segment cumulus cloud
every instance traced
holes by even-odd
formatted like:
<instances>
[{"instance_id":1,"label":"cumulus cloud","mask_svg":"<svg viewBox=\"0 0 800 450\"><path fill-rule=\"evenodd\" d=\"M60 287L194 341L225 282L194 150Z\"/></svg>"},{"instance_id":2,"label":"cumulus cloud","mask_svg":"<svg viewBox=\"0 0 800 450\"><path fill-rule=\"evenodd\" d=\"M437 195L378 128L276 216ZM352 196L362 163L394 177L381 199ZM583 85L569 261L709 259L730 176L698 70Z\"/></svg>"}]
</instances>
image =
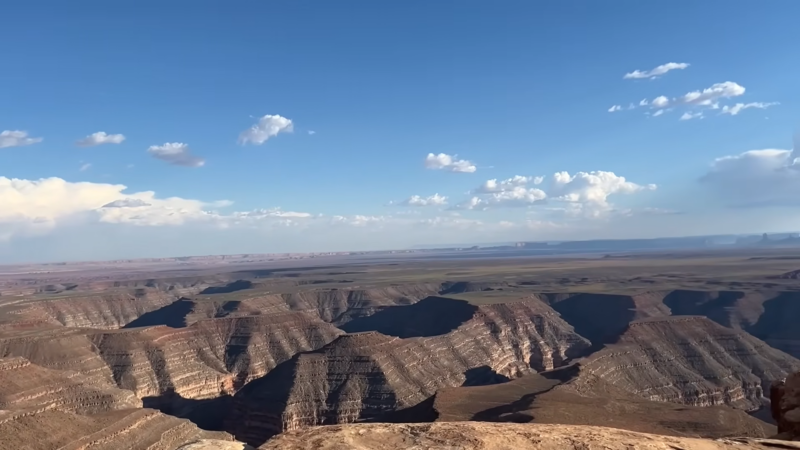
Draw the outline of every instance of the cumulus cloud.
<instances>
[{"instance_id":1,"label":"cumulus cloud","mask_svg":"<svg viewBox=\"0 0 800 450\"><path fill-rule=\"evenodd\" d=\"M248 144L260 145L281 133L289 133L293 131L293 123L290 119L277 115L266 115L258 119L256 123L246 130L241 133L238 140L242 144ZM312 131L308 134L314 134Z\"/></svg>"},{"instance_id":2,"label":"cumulus cloud","mask_svg":"<svg viewBox=\"0 0 800 450\"><path fill-rule=\"evenodd\" d=\"M121 134L108 134L102 131L100 131L89 135L82 139L76 141L76 145L82 147L87 147L105 144L120 144L125 140L125 136Z\"/></svg>"},{"instance_id":3,"label":"cumulus cloud","mask_svg":"<svg viewBox=\"0 0 800 450\"><path fill-rule=\"evenodd\" d=\"M663 108L668 106L669 104L669 99L665 96L661 95L663 96L656 97L651 103L652 107L657 108Z\"/></svg>"},{"instance_id":4,"label":"cumulus cloud","mask_svg":"<svg viewBox=\"0 0 800 450\"><path fill-rule=\"evenodd\" d=\"M700 119L704 117L702 112L685 112L680 118L679 120L684 121L695 119Z\"/></svg>"},{"instance_id":5,"label":"cumulus cloud","mask_svg":"<svg viewBox=\"0 0 800 450\"><path fill-rule=\"evenodd\" d=\"M437 193L428 197L424 197L417 195L413 195L407 199L399 202L390 202L390 205L399 206L424 207L427 206L442 206L447 204L447 196L442 196Z\"/></svg>"},{"instance_id":6,"label":"cumulus cloud","mask_svg":"<svg viewBox=\"0 0 800 450\"><path fill-rule=\"evenodd\" d=\"M516 176L503 180L499 181L496 179L489 179L480 186L472 191L473 194L481 194L502 192L512 190L517 187L524 186L530 183L537 185L542 183L545 177L529 177L517 175Z\"/></svg>"},{"instance_id":7,"label":"cumulus cloud","mask_svg":"<svg viewBox=\"0 0 800 450\"><path fill-rule=\"evenodd\" d=\"M794 150L771 149L752 150L715 159L706 174L700 179L701 183L712 190L729 204L735 206L751 206L800 205L800 199L797 195L800 187L800 138L795 137Z\"/></svg>"},{"instance_id":8,"label":"cumulus cloud","mask_svg":"<svg viewBox=\"0 0 800 450\"><path fill-rule=\"evenodd\" d=\"M39 137L29 137L27 131L13 130L7 130L0 132L0 148L4 148L26 146L38 143L43 141L43 138Z\"/></svg>"},{"instance_id":9,"label":"cumulus cloud","mask_svg":"<svg viewBox=\"0 0 800 450\"><path fill-rule=\"evenodd\" d=\"M672 70L679 70L686 69L690 65L687 63L679 63L672 62L660 65L652 69L647 71L635 70L624 75L623 79L643 79L654 78L663 75Z\"/></svg>"},{"instance_id":10,"label":"cumulus cloud","mask_svg":"<svg viewBox=\"0 0 800 450\"><path fill-rule=\"evenodd\" d=\"M720 114L724 114L737 115L742 111L746 109L754 108L759 109L766 109L772 106L779 105L779 102L753 102L749 103L737 103L730 106L726 105L722 107Z\"/></svg>"},{"instance_id":11,"label":"cumulus cloud","mask_svg":"<svg viewBox=\"0 0 800 450\"><path fill-rule=\"evenodd\" d=\"M225 200L207 202L199 200L176 197L159 197L153 191L128 192L125 185L85 182L71 182L58 178L48 178L36 180L14 179L0 177L0 234L8 235L20 233L24 234L34 230L52 230L60 224L77 222L89 224L98 223L149 227L174 226L189 224L205 225L217 228L226 228L234 226L260 226L266 224L285 224L289 221L311 219L316 217L309 213L283 210L279 208L263 209L225 214L219 213L214 209L231 206L232 202Z\"/></svg>"},{"instance_id":12,"label":"cumulus cloud","mask_svg":"<svg viewBox=\"0 0 800 450\"><path fill-rule=\"evenodd\" d=\"M641 185L628 181L623 176L619 176L612 172L604 171L578 172L572 175L565 171L554 174L552 183L548 193L551 198L558 201L587 204L595 208L609 209L608 196L615 194L629 194L645 190L656 190L656 184Z\"/></svg>"},{"instance_id":13,"label":"cumulus cloud","mask_svg":"<svg viewBox=\"0 0 800 450\"><path fill-rule=\"evenodd\" d=\"M475 196L466 201L455 206L454 209L483 210L499 207L524 207L544 202L548 195L543 190L536 188L527 188L523 186L517 186L508 189L481 196Z\"/></svg>"},{"instance_id":14,"label":"cumulus cloud","mask_svg":"<svg viewBox=\"0 0 800 450\"><path fill-rule=\"evenodd\" d=\"M678 101L684 104L690 105L711 106L720 99L740 96L744 94L746 89L742 86L734 82L727 81L722 83L716 83L710 87L700 91L693 91L686 94L679 98Z\"/></svg>"},{"instance_id":15,"label":"cumulus cloud","mask_svg":"<svg viewBox=\"0 0 800 450\"><path fill-rule=\"evenodd\" d=\"M615 112L620 111L623 109L621 105L614 105L608 109L608 112Z\"/></svg>"},{"instance_id":16,"label":"cumulus cloud","mask_svg":"<svg viewBox=\"0 0 800 450\"><path fill-rule=\"evenodd\" d=\"M197 157L192 154L188 145L183 143L166 143L162 145L154 145L149 147L147 151L154 157L173 165L188 167L202 167L205 163L204 159Z\"/></svg>"},{"instance_id":17,"label":"cumulus cloud","mask_svg":"<svg viewBox=\"0 0 800 450\"><path fill-rule=\"evenodd\" d=\"M435 154L430 152L425 159L425 168L433 170L443 170L458 173L474 173L477 169L474 163L470 161L457 159L457 155L450 155L443 153Z\"/></svg>"},{"instance_id":18,"label":"cumulus cloud","mask_svg":"<svg viewBox=\"0 0 800 450\"><path fill-rule=\"evenodd\" d=\"M656 190L656 185L639 185L611 172L601 171L579 172L574 175L564 172L555 173L547 190L528 187L528 184L541 185L545 177L532 177L516 176L502 181L490 180L470 192L474 196L450 208L457 210L484 210L503 207L526 207L551 202L570 203L566 206L550 209L562 211L576 211L582 214L589 210L596 211L607 211L612 208L607 199L612 194L628 194L645 190Z\"/></svg>"}]
</instances>

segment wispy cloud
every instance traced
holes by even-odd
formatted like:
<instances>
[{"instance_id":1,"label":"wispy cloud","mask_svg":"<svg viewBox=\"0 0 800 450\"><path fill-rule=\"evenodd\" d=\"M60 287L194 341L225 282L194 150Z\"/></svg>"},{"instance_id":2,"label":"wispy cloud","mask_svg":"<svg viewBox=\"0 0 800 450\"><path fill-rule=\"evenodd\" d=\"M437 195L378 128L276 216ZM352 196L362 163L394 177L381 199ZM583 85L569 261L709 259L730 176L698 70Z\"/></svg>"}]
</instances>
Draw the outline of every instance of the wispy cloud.
<instances>
[{"instance_id":1,"label":"wispy cloud","mask_svg":"<svg viewBox=\"0 0 800 450\"><path fill-rule=\"evenodd\" d=\"M635 70L624 75L623 79L644 79L655 78L673 70L680 70L688 68L690 64L686 63L679 63L672 62L660 65L652 69L647 71Z\"/></svg>"},{"instance_id":2,"label":"wispy cloud","mask_svg":"<svg viewBox=\"0 0 800 450\"><path fill-rule=\"evenodd\" d=\"M6 130L0 133L0 148L4 148L26 146L38 143L43 141L43 138L39 137L29 137L27 131L13 130Z\"/></svg>"},{"instance_id":3,"label":"wispy cloud","mask_svg":"<svg viewBox=\"0 0 800 450\"><path fill-rule=\"evenodd\" d=\"M759 109L766 109L772 106L779 105L779 102L753 102L749 103L737 103L733 105L729 106L727 105L722 107L720 114L738 115L742 111L746 109L754 108Z\"/></svg>"},{"instance_id":4,"label":"wispy cloud","mask_svg":"<svg viewBox=\"0 0 800 450\"><path fill-rule=\"evenodd\" d=\"M442 206L447 204L447 197L437 194L425 197L417 195L413 195L407 199L397 202L390 202L389 206L407 206L414 207L437 206Z\"/></svg>"},{"instance_id":5,"label":"wispy cloud","mask_svg":"<svg viewBox=\"0 0 800 450\"><path fill-rule=\"evenodd\" d=\"M203 166L205 162L202 158L192 155L189 146L184 143L166 143L162 145L154 145L149 147L147 151L154 157L173 165L188 167L199 167Z\"/></svg>"},{"instance_id":6,"label":"wispy cloud","mask_svg":"<svg viewBox=\"0 0 800 450\"><path fill-rule=\"evenodd\" d=\"M76 141L76 145L83 147L95 146L105 144L120 144L125 140L125 136L121 134L108 134L102 131L100 131L89 135L82 139Z\"/></svg>"},{"instance_id":7,"label":"wispy cloud","mask_svg":"<svg viewBox=\"0 0 800 450\"><path fill-rule=\"evenodd\" d=\"M704 117L702 112L685 112L679 119L679 120L684 121L696 119L701 119Z\"/></svg>"},{"instance_id":8,"label":"wispy cloud","mask_svg":"<svg viewBox=\"0 0 800 450\"><path fill-rule=\"evenodd\" d=\"M90 163L86 163L80 166L79 171L83 172L88 170L93 165Z\"/></svg>"}]
</instances>

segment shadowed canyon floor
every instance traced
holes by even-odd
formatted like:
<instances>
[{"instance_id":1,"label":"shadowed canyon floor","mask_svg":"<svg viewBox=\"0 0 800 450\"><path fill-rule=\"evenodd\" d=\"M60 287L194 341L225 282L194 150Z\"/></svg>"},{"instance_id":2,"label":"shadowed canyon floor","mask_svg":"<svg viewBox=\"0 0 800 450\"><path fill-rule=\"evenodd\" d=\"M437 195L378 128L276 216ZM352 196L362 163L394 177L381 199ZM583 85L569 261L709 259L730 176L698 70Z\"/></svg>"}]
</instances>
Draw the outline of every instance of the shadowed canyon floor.
<instances>
[{"instance_id":1,"label":"shadowed canyon floor","mask_svg":"<svg viewBox=\"0 0 800 450\"><path fill-rule=\"evenodd\" d=\"M80 448L86 442L133 442L138 433L154 434L150 447L131 443L130 448L174 449L198 439L238 439L254 446L284 441L310 426L363 422L417 422L468 421L607 426L672 436L765 438L776 433L776 427L748 414L769 409L770 384L800 369L800 280L786 274L796 270L798 261L777 250L756 255L683 253L597 258L384 261L367 264L338 260L269 267L205 267L180 270L160 264L157 271L110 269L35 271L0 275L0 434L16 436L13 448ZM337 441L351 427L310 431ZM402 440L414 429L391 425L381 431ZM50 433L40 446L25 447L37 433ZM479 425L457 428L470 437Z\"/></svg>"}]
</instances>

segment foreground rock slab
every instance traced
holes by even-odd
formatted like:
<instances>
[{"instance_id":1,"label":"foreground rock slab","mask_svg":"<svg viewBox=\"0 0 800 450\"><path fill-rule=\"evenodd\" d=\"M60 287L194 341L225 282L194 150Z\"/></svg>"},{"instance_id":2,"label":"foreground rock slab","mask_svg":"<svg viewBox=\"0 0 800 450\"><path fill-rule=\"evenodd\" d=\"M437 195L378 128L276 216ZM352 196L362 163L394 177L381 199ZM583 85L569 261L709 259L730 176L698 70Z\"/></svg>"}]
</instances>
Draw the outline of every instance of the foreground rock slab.
<instances>
[{"instance_id":1,"label":"foreground rock slab","mask_svg":"<svg viewBox=\"0 0 800 450\"><path fill-rule=\"evenodd\" d=\"M252 447L244 443L210 439L204 439L182 446L177 450L253 450Z\"/></svg>"},{"instance_id":2,"label":"foreground rock slab","mask_svg":"<svg viewBox=\"0 0 800 450\"><path fill-rule=\"evenodd\" d=\"M751 438L710 440L664 436L626 431L610 428L582 426L527 424L471 423L398 424L363 424L343 425L308 428L287 432L262 445L258 450L403 450L407 449L422 450L444 449L451 450L684 450L755 450L800 449L800 442L794 442Z\"/></svg>"}]
</instances>

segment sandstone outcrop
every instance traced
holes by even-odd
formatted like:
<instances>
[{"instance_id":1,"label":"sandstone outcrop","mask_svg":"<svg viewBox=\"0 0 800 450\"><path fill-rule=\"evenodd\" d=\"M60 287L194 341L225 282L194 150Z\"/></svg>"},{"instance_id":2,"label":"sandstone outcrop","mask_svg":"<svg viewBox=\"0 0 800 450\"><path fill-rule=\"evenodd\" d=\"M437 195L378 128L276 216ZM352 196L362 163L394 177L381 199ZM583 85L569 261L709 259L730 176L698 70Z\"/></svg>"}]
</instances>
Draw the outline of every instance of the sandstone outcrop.
<instances>
[{"instance_id":1,"label":"sandstone outcrop","mask_svg":"<svg viewBox=\"0 0 800 450\"><path fill-rule=\"evenodd\" d=\"M633 322L617 341L581 362L582 370L586 376L580 378L586 390L591 390L592 379L600 379L622 390L650 400L674 402L697 406L707 406L725 404L753 411L760 407L772 382L800 369L800 361L772 347L747 333L724 327L704 317L678 316ZM582 389L581 383L576 382L576 389Z\"/></svg>"},{"instance_id":2,"label":"sandstone outcrop","mask_svg":"<svg viewBox=\"0 0 800 450\"><path fill-rule=\"evenodd\" d=\"M548 307L540 302L532 301L476 307L472 316L455 329L445 334L430 336L422 330L423 337L401 339L372 331L345 335L318 351L299 354L263 377L250 383L236 395L230 427L239 440L257 445L280 431L311 425L373 420L389 412L419 404L443 387L513 378L535 371L551 369L578 355L589 346L588 341L579 336ZM414 325L417 315L397 316L398 322L392 325L393 330L400 331ZM420 302L418 312L438 310ZM434 317L429 319L434 324L438 318ZM435 298L425 303L438 302ZM425 322L416 325L424 327Z\"/></svg>"},{"instance_id":3,"label":"sandstone outcrop","mask_svg":"<svg viewBox=\"0 0 800 450\"><path fill-rule=\"evenodd\" d=\"M604 426L634 431L666 435L714 438L733 436L768 437L776 434L776 427L751 416L744 411L725 406L698 407L664 402L649 401L621 390L601 380L593 380L591 391L584 389L579 392L573 385L582 375L578 364L542 374L527 375L506 383L484 386L449 388L438 390L427 415L437 422L478 421L487 422L537 423ZM419 417L427 416L421 409L413 412Z\"/></svg>"},{"instance_id":4,"label":"sandstone outcrop","mask_svg":"<svg viewBox=\"0 0 800 450\"><path fill-rule=\"evenodd\" d=\"M285 433L261 446L259 450L355 450L455 449L462 450L676 450L753 450L800 449L800 443L764 439L736 438L713 440L655 435L600 427L563 425L476 423L435 423L431 424L355 424L308 428Z\"/></svg>"},{"instance_id":5,"label":"sandstone outcrop","mask_svg":"<svg viewBox=\"0 0 800 450\"><path fill-rule=\"evenodd\" d=\"M120 389L107 382L88 379L78 372L48 369L32 364L24 358L0 358L0 410L22 410L33 412L55 409L83 414L92 414L112 410L135 408L142 407L142 403L131 391Z\"/></svg>"},{"instance_id":6,"label":"sandstone outcrop","mask_svg":"<svg viewBox=\"0 0 800 450\"><path fill-rule=\"evenodd\" d=\"M178 450L253 450L252 447L244 443L228 441L205 439L181 446Z\"/></svg>"},{"instance_id":7,"label":"sandstone outcrop","mask_svg":"<svg viewBox=\"0 0 800 450\"><path fill-rule=\"evenodd\" d=\"M36 413L13 411L0 411L0 450L165 450L175 450L186 444L204 439L233 440L227 433L203 431L187 420L175 418L150 409L127 409L92 415L80 415L57 410L50 410Z\"/></svg>"},{"instance_id":8,"label":"sandstone outcrop","mask_svg":"<svg viewBox=\"0 0 800 450\"><path fill-rule=\"evenodd\" d=\"M13 313L21 320L39 320L70 327L80 327L100 329L117 329L147 313L164 307L176 301L179 297L173 292L166 292L150 288L142 288L133 290L116 293L74 293L60 298L36 300L19 305Z\"/></svg>"},{"instance_id":9,"label":"sandstone outcrop","mask_svg":"<svg viewBox=\"0 0 800 450\"><path fill-rule=\"evenodd\" d=\"M188 327L178 329L162 326L123 330L93 334L92 340L102 358L111 370L114 378L120 387L134 391L141 398L161 395L168 393L191 399L205 399L233 393L250 380L260 377L280 363L287 360L297 353L320 348L343 333L331 325L303 313L289 312L262 316L238 317L199 321Z\"/></svg>"},{"instance_id":10,"label":"sandstone outcrop","mask_svg":"<svg viewBox=\"0 0 800 450\"><path fill-rule=\"evenodd\" d=\"M0 357L22 357L45 368L78 371L87 381L98 385L102 383L132 391L140 399L150 398L149 406L162 408L179 399L208 399L232 394L250 380L260 377L277 365L299 352L319 349L344 332L305 313L285 312L268 315L226 318L200 321L184 328L162 326L115 330L76 329L63 327L18 327L0 332Z\"/></svg>"},{"instance_id":11,"label":"sandstone outcrop","mask_svg":"<svg viewBox=\"0 0 800 450\"><path fill-rule=\"evenodd\" d=\"M772 415L778 424L778 431L783 438L800 440L800 372L791 375L784 380L776 381L773 385L770 394L772 411Z\"/></svg>"}]
</instances>

